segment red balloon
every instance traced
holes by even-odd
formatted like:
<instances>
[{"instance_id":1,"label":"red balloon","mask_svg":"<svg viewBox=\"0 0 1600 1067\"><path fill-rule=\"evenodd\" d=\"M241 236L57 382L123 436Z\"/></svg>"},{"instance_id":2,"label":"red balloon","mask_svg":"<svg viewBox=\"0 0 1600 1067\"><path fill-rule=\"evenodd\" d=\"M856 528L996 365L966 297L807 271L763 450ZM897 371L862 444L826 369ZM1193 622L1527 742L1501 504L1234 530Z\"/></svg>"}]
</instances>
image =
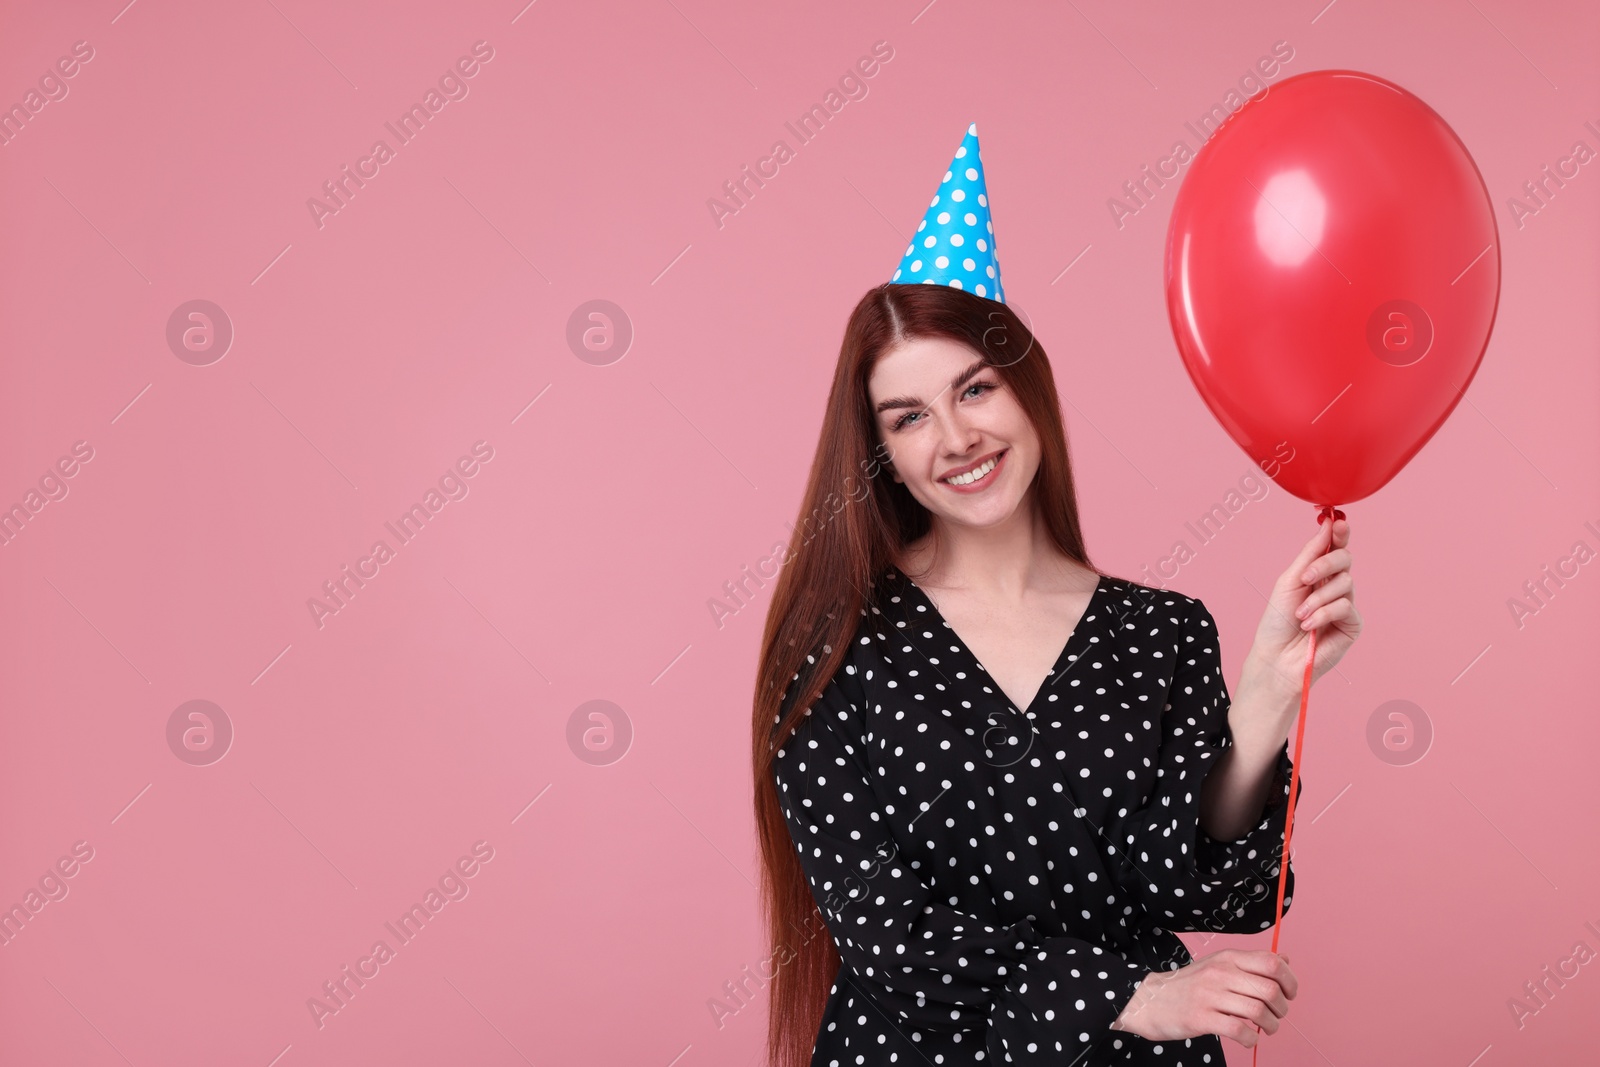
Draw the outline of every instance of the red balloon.
<instances>
[{"instance_id":1,"label":"red balloon","mask_svg":"<svg viewBox=\"0 0 1600 1067\"><path fill-rule=\"evenodd\" d=\"M1284 489L1317 505L1345 504L1364 498L1386 484L1433 435L1457 404L1480 364L1496 315L1501 271L1497 228L1488 191L1469 152L1445 121L1417 97L1387 80L1357 71L1322 70L1291 77L1245 105L1219 128L1194 158L1175 201L1164 254L1167 308L1184 365L1210 410L1239 445Z\"/></svg>"}]
</instances>

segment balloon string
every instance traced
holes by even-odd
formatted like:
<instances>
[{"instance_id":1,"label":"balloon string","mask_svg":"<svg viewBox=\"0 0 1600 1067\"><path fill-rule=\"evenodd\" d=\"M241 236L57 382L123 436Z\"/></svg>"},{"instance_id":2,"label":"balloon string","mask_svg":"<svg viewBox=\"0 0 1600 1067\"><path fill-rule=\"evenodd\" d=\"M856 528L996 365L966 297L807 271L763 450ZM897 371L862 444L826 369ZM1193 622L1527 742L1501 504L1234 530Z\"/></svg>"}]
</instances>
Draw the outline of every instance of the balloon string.
<instances>
[{"instance_id":1,"label":"balloon string","mask_svg":"<svg viewBox=\"0 0 1600 1067\"><path fill-rule=\"evenodd\" d=\"M1280 869L1270 952L1277 953L1289 863L1289 851L1299 784L1302 747L1305 734L1306 716L1317 642L1316 627L1310 633L1306 663L1303 673L1295 744L1292 764L1282 852L1280 856ZM1330 505L1324 505L1319 508L1317 519L1319 524L1328 519L1335 521L1345 517L1343 512ZM1259 1041L1252 1049L1252 1065L1256 1064L1259 1047ZM1256 1028L1259 1036L1261 1028L1258 1024Z\"/></svg>"}]
</instances>

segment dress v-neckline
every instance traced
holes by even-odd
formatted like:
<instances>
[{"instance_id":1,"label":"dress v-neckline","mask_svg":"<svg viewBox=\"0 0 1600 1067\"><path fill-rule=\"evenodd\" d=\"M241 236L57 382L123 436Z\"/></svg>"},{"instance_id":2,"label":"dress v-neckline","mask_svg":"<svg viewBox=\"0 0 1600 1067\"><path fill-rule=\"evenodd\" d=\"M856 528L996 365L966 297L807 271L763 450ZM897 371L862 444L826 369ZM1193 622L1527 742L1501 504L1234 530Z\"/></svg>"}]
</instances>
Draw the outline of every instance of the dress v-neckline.
<instances>
[{"instance_id":1,"label":"dress v-neckline","mask_svg":"<svg viewBox=\"0 0 1600 1067\"><path fill-rule=\"evenodd\" d=\"M1107 588L1108 580L1104 574L1097 575L1097 580L1087 603L1046 676L1022 713L1029 716L1064 670L1069 668L1087 636L1086 621L1090 620L1102 593ZM914 591L936 618L949 632L952 639L969 661L978 667L989 680L999 698L1015 709L1018 704L1004 689L978 658L966 641L944 616L927 592L918 585L902 570L897 571L908 587Z\"/></svg>"}]
</instances>

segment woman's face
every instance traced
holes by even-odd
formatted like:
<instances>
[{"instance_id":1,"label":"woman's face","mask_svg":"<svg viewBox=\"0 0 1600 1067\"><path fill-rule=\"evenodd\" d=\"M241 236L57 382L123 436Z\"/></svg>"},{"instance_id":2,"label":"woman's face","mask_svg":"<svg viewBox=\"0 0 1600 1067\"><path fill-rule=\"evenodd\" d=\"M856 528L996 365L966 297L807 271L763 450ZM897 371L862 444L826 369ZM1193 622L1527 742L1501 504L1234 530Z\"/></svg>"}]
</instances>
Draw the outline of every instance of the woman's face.
<instances>
[{"instance_id":1,"label":"woman's face","mask_svg":"<svg viewBox=\"0 0 1600 1067\"><path fill-rule=\"evenodd\" d=\"M942 338L916 338L890 350L875 363L867 390L881 441L887 446L892 474L939 520L971 526L993 526L1015 515L1033 480L1040 457L1039 441L1030 420L998 372L985 364L979 354L964 344Z\"/></svg>"}]
</instances>

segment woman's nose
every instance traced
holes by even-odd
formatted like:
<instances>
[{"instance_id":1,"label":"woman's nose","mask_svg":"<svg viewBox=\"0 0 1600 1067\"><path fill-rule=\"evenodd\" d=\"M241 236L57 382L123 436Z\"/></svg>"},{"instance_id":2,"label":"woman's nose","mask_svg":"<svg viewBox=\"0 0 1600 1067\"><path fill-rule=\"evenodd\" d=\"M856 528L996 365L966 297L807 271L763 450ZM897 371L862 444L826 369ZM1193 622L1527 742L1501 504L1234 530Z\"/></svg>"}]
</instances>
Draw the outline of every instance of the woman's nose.
<instances>
[{"instance_id":1,"label":"woman's nose","mask_svg":"<svg viewBox=\"0 0 1600 1067\"><path fill-rule=\"evenodd\" d=\"M975 425L958 409L955 413L943 420L944 446L952 455L964 454L981 441L982 431Z\"/></svg>"}]
</instances>

